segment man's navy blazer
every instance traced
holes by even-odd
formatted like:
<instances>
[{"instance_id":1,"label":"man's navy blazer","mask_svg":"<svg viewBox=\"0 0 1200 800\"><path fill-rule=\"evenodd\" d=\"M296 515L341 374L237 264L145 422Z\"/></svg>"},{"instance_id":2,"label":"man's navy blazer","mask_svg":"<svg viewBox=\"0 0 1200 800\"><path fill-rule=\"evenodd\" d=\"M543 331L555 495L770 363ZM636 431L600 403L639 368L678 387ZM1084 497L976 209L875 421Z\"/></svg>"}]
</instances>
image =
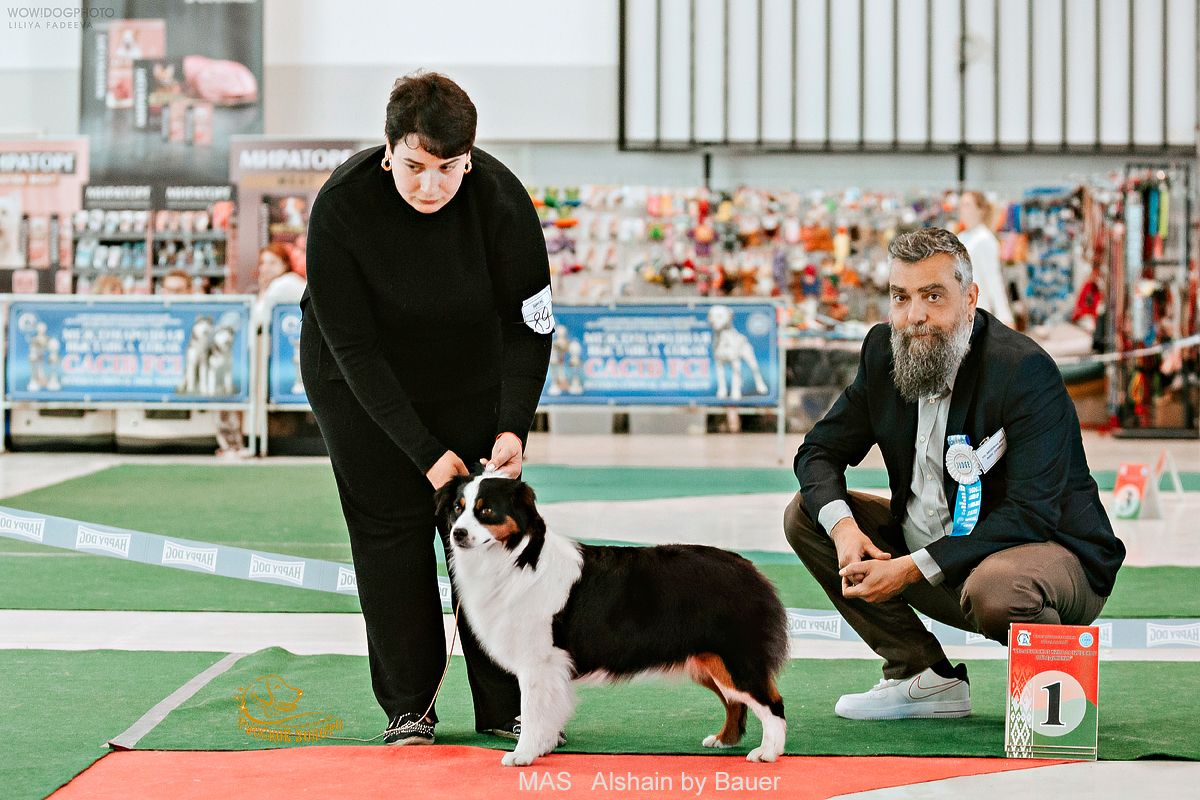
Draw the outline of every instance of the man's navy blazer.
<instances>
[{"instance_id":1,"label":"man's navy blazer","mask_svg":"<svg viewBox=\"0 0 1200 800\"><path fill-rule=\"evenodd\" d=\"M1006 327L985 311L976 310L969 351L957 372L947 423L946 435L967 434L973 447L1004 428L1008 452L982 478L982 506L978 523L969 537L943 537L926 546L950 585L960 585L982 560L995 552L1022 544L1055 541L1079 557L1090 584L1102 597L1110 595L1126 550L1114 533L1086 461L1076 412L1054 360L1031 339ZM916 403L903 401L894 383L889 324L874 325L863 342L857 376L822 420L808 433L795 458L794 467L807 509L815 517L828 502L847 498L845 468L859 464L874 444L879 444L889 476L893 522L882 534L903 548L901 528L910 493L918 415ZM952 510L958 486L942 466L946 502Z\"/></svg>"}]
</instances>

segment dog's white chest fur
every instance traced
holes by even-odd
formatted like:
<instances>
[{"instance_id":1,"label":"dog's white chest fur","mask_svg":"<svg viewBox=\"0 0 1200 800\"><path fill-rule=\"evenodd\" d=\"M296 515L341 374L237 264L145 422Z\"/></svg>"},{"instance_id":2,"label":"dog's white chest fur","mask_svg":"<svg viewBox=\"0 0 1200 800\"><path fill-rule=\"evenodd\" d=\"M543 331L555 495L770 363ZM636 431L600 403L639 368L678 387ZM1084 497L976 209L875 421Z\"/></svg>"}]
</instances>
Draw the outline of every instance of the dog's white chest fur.
<instances>
[{"instance_id":1,"label":"dog's white chest fur","mask_svg":"<svg viewBox=\"0 0 1200 800\"><path fill-rule=\"evenodd\" d=\"M571 589L581 575L582 556L576 543L547 532L536 568L520 567L515 564L520 551L511 551L497 545L454 553L456 586L473 631L495 661L509 671L516 673L526 666L545 661L553 648L552 619L565 605Z\"/></svg>"}]
</instances>

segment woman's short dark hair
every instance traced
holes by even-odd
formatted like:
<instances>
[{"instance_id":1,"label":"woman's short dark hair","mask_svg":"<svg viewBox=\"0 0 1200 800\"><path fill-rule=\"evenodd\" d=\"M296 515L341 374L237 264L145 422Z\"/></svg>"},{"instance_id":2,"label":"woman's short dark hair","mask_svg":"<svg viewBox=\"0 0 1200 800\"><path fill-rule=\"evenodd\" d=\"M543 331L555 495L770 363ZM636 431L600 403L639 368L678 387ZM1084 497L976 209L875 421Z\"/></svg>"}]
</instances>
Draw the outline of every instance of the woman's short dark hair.
<instances>
[{"instance_id":1,"label":"woman's short dark hair","mask_svg":"<svg viewBox=\"0 0 1200 800\"><path fill-rule=\"evenodd\" d=\"M386 109L385 134L388 144L394 147L397 141L404 140L410 147L418 145L437 158L451 158L466 153L473 146L476 132L477 114L475 106L463 89L445 75L431 72L417 72L398 79L393 86Z\"/></svg>"}]
</instances>

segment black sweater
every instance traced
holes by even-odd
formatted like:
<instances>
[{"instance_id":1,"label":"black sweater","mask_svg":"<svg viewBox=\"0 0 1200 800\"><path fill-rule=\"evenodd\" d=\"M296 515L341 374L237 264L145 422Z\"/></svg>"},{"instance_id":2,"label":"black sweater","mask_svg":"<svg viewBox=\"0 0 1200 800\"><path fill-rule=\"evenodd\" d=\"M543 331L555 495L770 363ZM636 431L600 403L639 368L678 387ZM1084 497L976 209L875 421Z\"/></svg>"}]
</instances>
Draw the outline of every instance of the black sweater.
<instances>
[{"instance_id":1,"label":"black sweater","mask_svg":"<svg viewBox=\"0 0 1200 800\"><path fill-rule=\"evenodd\" d=\"M309 223L307 254L308 286L300 304L308 304L329 353L322 352L318 369L321 379L344 379L365 411L424 473L447 449L425 428L412 404L468 395L499 384L502 388L497 433L514 432L524 443L535 412L549 362L551 333L536 333L522 321L522 302L549 286L549 269L544 237L528 192L505 166L481 149L472 150L472 169L453 198L434 214L419 213L398 194L390 173L381 169L383 146L357 153L333 173L314 201Z\"/></svg>"}]
</instances>

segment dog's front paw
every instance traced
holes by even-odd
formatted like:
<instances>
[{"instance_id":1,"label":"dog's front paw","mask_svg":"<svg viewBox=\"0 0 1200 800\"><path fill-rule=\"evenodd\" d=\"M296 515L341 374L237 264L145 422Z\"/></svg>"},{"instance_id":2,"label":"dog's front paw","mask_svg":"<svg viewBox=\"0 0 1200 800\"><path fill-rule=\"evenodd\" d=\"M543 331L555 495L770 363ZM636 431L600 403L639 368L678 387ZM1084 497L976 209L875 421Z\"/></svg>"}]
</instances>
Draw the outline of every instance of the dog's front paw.
<instances>
[{"instance_id":1,"label":"dog's front paw","mask_svg":"<svg viewBox=\"0 0 1200 800\"><path fill-rule=\"evenodd\" d=\"M714 734L704 738L702 742L702 746L708 748L725 749L731 747L720 740L719 735Z\"/></svg>"},{"instance_id":2,"label":"dog's front paw","mask_svg":"<svg viewBox=\"0 0 1200 800\"><path fill-rule=\"evenodd\" d=\"M517 751L506 753L502 759L502 765L507 766L527 766L533 763L537 756L535 756Z\"/></svg>"},{"instance_id":3,"label":"dog's front paw","mask_svg":"<svg viewBox=\"0 0 1200 800\"><path fill-rule=\"evenodd\" d=\"M747 756L747 761L752 762L774 762L777 758L777 754L763 747L759 747L752 750Z\"/></svg>"}]
</instances>

